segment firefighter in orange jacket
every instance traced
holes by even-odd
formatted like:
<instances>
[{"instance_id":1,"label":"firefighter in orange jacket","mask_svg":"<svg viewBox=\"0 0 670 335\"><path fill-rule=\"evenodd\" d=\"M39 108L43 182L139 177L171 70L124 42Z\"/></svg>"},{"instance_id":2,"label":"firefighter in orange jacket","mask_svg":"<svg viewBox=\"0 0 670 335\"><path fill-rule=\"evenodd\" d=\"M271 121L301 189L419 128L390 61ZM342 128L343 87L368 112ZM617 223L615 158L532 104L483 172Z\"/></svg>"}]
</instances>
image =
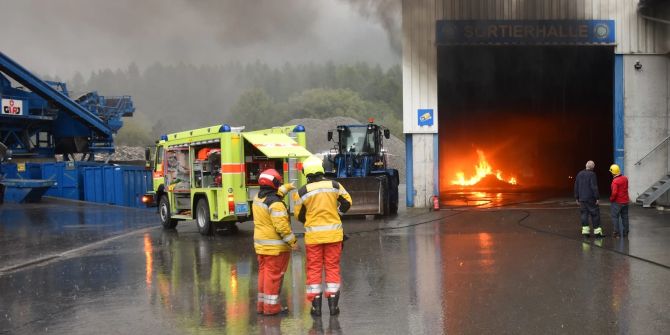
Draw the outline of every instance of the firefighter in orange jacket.
<instances>
[{"instance_id":1,"label":"firefighter in orange jacket","mask_svg":"<svg viewBox=\"0 0 670 335\"><path fill-rule=\"evenodd\" d=\"M339 315L340 277L340 260L343 237L343 231L340 216L348 210L352 203L351 197L342 185L335 181L329 180L324 177L324 170L320 159L313 156L303 161L303 173L307 176L308 184L299 189L295 197L295 203L294 214L298 220L304 223L305 229L306 271L306 297L312 303L311 314L315 316L321 316L322 292L322 272L325 268L326 295L331 315Z\"/></svg>"},{"instance_id":2,"label":"firefighter in orange jacket","mask_svg":"<svg viewBox=\"0 0 670 335\"><path fill-rule=\"evenodd\" d=\"M262 172L259 178L260 191L253 201L252 209L254 220L254 244L258 262L258 291L257 312L267 315L275 315L288 309L280 305L279 298L283 277L288 265L291 249L297 249L296 238L291 229L287 208L282 198L295 187L291 184L282 185L282 179L279 173L273 169L269 169Z\"/></svg>"}]
</instances>

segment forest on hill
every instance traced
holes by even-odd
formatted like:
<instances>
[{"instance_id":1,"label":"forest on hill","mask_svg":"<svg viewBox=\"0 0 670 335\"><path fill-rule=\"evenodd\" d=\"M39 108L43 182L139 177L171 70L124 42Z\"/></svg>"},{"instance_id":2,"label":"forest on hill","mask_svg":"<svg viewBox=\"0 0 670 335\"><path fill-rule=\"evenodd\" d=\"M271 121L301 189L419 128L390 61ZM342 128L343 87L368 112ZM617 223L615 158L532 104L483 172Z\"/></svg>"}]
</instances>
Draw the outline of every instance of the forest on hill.
<instances>
[{"instance_id":1,"label":"forest on hill","mask_svg":"<svg viewBox=\"0 0 670 335\"><path fill-rule=\"evenodd\" d=\"M133 117L124 119L125 125L117 136L117 144L138 146L153 143L161 134L223 123L239 126L244 125L249 131L283 124L292 119L303 118L323 119L336 116L349 117L365 123L370 117L391 129L394 134L402 134L402 71L398 65L387 68L366 63L338 64L331 62L320 64L310 63L297 65L288 63L279 67L272 67L260 62L246 64L235 62L216 66L196 66L187 64L165 65L158 63L141 70L134 63L123 69L106 69L93 72L87 78L78 73L65 81L73 97L94 90L103 95L132 95L137 110ZM47 80L63 80L46 76Z\"/></svg>"}]
</instances>

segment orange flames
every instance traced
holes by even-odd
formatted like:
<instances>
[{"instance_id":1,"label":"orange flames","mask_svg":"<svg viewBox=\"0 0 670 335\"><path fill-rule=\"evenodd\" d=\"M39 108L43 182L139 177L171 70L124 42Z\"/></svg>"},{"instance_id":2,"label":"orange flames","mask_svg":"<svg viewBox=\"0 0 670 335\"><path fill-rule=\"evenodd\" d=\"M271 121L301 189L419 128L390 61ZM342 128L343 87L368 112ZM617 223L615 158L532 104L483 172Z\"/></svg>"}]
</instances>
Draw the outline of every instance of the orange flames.
<instances>
[{"instance_id":1,"label":"orange flames","mask_svg":"<svg viewBox=\"0 0 670 335\"><path fill-rule=\"evenodd\" d=\"M512 185L517 185L517 180L514 176L507 179L504 178L502 171L498 170L494 171L490 164L487 161L484 152L481 150L477 150L478 159L478 163L475 167L475 175L471 177L466 179L465 173L461 171L456 173L456 179L452 180L450 184L454 185L467 186L471 186L476 184L485 177L490 175L494 175L497 179L501 181L506 182Z\"/></svg>"}]
</instances>

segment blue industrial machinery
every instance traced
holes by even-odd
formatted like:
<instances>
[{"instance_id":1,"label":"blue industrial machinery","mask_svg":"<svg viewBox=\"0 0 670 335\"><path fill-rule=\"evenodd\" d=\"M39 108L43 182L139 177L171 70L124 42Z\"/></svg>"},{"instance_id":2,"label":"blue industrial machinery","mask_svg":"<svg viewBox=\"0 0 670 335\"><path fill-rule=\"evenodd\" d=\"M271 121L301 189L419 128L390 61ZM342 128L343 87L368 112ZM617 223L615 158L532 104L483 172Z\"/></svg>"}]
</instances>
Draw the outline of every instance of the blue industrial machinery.
<instances>
[{"instance_id":1,"label":"blue industrial machinery","mask_svg":"<svg viewBox=\"0 0 670 335\"><path fill-rule=\"evenodd\" d=\"M0 96L2 100L2 108L0 112L0 142L5 144L11 151L14 159L47 158L61 153L65 159L75 159L73 154L82 153L82 160L94 160L94 153L110 153L114 152L113 136L123 125L122 117L133 116L134 107L130 96L110 97L103 97L94 92L87 93L75 99L70 96L65 83L46 81L42 80L0 52ZM14 87L8 76L23 87Z\"/></svg>"},{"instance_id":2,"label":"blue industrial machinery","mask_svg":"<svg viewBox=\"0 0 670 335\"><path fill-rule=\"evenodd\" d=\"M332 151L324 160L326 175L334 178L344 185L354 200L354 206L346 213L353 215L369 214L384 215L397 213L398 207L398 194L399 174L397 169L388 168L387 161L387 153L383 146L383 138L390 139L390 130L375 124L371 119L368 125L337 125L338 140ZM333 131L328 131L328 141L333 140Z\"/></svg>"}]
</instances>

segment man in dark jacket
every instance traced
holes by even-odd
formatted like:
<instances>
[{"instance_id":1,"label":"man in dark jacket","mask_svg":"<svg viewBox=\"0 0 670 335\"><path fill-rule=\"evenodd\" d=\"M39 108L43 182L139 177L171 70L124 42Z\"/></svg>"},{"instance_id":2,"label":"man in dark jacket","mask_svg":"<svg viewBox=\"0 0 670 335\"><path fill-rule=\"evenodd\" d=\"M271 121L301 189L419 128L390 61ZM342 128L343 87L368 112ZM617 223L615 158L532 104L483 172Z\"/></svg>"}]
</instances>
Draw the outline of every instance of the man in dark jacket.
<instances>
[{"instance_id":1,"label":"man in dark jacket","mask_svg":"<svg viewBox=\"0 0 670 335\"><path fill-rule=\"evenodd\" d=\"M590 231L588 218L591 217L592 224L594 231L594 236L598 238L604 237L604 236L600 222L599 197L598 187L596 174L593 171L595 164L592 160L586 163L586 169L579 172L575 179L574 190L574 194L576 201L580 206L580 214L582 229L582 235L586 238L590 237Z\"/></svg>"}]
</instances>

